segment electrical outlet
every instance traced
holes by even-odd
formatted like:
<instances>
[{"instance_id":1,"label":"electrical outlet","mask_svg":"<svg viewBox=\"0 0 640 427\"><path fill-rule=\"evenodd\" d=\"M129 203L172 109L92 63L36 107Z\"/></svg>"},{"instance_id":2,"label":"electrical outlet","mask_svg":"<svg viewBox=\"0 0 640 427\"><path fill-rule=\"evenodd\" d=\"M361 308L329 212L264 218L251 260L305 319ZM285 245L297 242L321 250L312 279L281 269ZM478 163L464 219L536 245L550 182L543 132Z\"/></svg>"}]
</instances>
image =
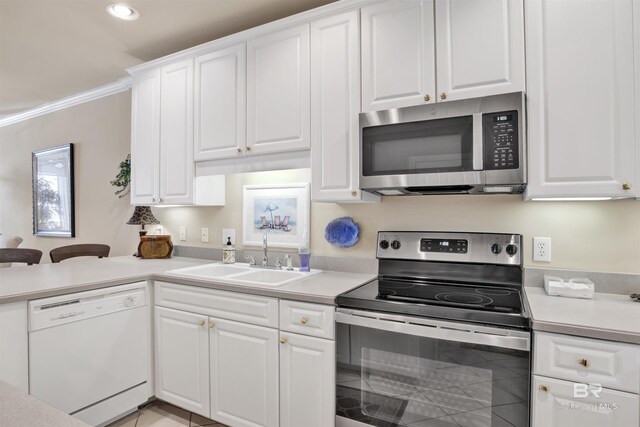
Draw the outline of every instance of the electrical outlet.
<instances>
[{"instance_id":1,"label":"electrical outlet","mask_svg":"<svg viewBox=\"0 0 640 427\"><path fill-rule=\"evenodd\" d=\"M551 238L547 237L533 237L533 260L543 262L551 262Z\"/></svg>"},{"instance_id":2,"label":"electrical outlet","mask_svg":"<svg viewBox=\"0 0 640 427\"><path fill-rule=\"evenodd\" d=\"M179 240L182 241L186 241L186 233L187 231L186 226L180 226L179 231Z\"/></svg>"},{"instance_id":3,"label":"electrical outlet","mask_svg":"<svg viewBox=\"0 0 640 427\"><path fill-rule=\"evenodd\" d=\"M209 241L209 229L207 228L202 228L201 231L201 242L206 243L210 242Z\"/></svg>"},{"instance_id":4,"label":"electrical outlet","mask_svg":"<svg viewBox=\"0 0 640 427\"><path fill-rule=\"evenodd\" d=\"M225 246L228 240L228 237L231 237L231 244L235 246L235 229L223 229L222 232L222 244Z\"/></svg>"}]
</instances>

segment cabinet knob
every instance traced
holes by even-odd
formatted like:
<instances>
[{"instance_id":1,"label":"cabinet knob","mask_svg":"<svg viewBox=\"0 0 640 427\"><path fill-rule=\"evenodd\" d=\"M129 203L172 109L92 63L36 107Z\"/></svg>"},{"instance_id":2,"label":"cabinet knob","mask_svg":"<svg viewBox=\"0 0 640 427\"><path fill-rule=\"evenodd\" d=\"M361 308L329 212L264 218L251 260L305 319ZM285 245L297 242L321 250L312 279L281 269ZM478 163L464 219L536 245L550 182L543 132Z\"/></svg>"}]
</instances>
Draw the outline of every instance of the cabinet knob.
<instances>
[{"instance_id":1,"label":"cabinet knob","mask_svg":"<svg viewBox=\"0 0 640 427\"><path fill-rule=\"evenodd\" d=\"M205 322L205 320L201 320L199 323L200 326L204 326Z\"/></svg>"},{"instance_id":2,"label":"cabinet knob","mask_svg":"<svg viewBox=\"0 0 640 427\"><path fill-rule=\"evenodd\" d=\"M237 148L237 152L240 153L242 152L242 148L238 147Z\"/></svg>"},{"instance_id":3,"label":"cabinet knob","mask_svg":"<svg viewBox=\"0 0 640 427\"><path fill-rule=\"evenodd\" d=\"M251 147L249 146L247 146L246 149L247 153L249 151L251 151Z\"/></svg>"},{"instance_id":4,"label":"cabinet knob","mask_svg":"<svg viewBox=\"0 0 640 427\"><path fill-rule=\"evenodd\" d=\"M303 324L303 325L308 323L308 319L307 317L303 317L300 319L300 323Z\"/></svg>"},{"instance_id":5,"label":"cabinet knob","mask_svg":"<svg viewBox=\"0 0 640 427\"><path fill-rule=\"evenodd\" d=\"M287 339L285 337L281 337L280 339L280 343L282 344L286 344L287 343Z\"/></svg>"},{"instance_id":6,"label":"cabinet knob","mask_svg":"<svg viewBox=\"0 0 640 427\"><path fill-rule=\"evenodd\" d=\"M440 97L443 101L444 100L447 98L447 94L444 92L443 91L440 95Z\"/></svg>"},{"instance_id":7,"label":"cabinet knob","mask_svg":"<svg viewBox=\"0 0 640 427\"><path fill-rule=\"evenodd\" d=\"M208 324L209 328L213 328L215 325L216 324L212 321L209 321Z\"/></svg>"},{"instance_id":8,"label":"cabinet knob","mask_svg":"<svg viewBox=\"0 0 640 427\"><path fill-rule=\"evenodd\" d=\"M430 96L429 94L425 94L424 96L424 100L425 102L429 102L430 100Z\"/></svg>"},{"instance_id":9,"label":"cabinet knob","mask_svg":"<svg viewBox=\"0 0 640 427\"><path fill-rule=\"evenodd\" d=\"M161 198L159 198L159 202L162 203L163 201L163 199Z\"/></svg>"},{"instance_id":10,"label":"cabinet knob","mask_svg":"<svg viewBox=\"0 0 640 427\"><path fill-rule=\"evenodd\" d=\"M539 391L544 392L545 392L545 393L549 391L549 387L545 385L541 385L538 387Z\"/></svg>"},{"instance_id":11,"label":"cabinet knob","mask_svg":"<svg viewBox=\"0 0 640 427\"><path fill-rule=\"evenodd\" d=\"M351 190L351 194L354 198L355 197L357 196L357 191L353 190L352 192Z\"/></svg>"},{"instance_id":12,"label":"cabinet knob","mask_svg":"<svg viewBox=\"0 0 640 427\"><path fill-rule=\"evenodd\" d=\"M622 189L626 191L631 189L631 186L627 183L623 183L622 188Z\"/></svg>"},{"instance_id":13,"label":"cabinet knob","mask_svg":"<svg viewBox=\"0 0 640 427\"><path fill-rule=\"evenodd\" d=\"M590 366L590 362L586 359L582 358L578 360L578 364L586 368L588 368Z\"/></svg>"},{"instance_id":14,"label":"cabinet knob","mask_svg":"<svg viewBox=\"0 0 640 427\"><path fill-rule=\"evenodd\" d=\"M152 199L152 202L156 202L156 198L154 196Z\"/></svg>"}]
</instances>

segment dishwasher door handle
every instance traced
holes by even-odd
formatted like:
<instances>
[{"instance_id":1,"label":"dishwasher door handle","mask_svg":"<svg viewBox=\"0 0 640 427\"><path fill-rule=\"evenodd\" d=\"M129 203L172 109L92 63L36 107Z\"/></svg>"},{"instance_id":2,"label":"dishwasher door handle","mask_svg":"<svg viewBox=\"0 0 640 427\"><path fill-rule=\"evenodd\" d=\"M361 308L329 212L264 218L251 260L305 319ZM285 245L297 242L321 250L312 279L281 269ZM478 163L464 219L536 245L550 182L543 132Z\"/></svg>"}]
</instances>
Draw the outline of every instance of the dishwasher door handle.
<instances>
[{"instance_id":1,"label":"dishwasher door handle","mask_svg":"<svg viewBox=\"0 0 640 427\"><path fill-rule=\"evenodd\" d=\"M65 319L82 315L86 314L85 313L84 311L80 312L75 312L63 313L56 317L50 319L53 320L58 320Z\"/></svg>"}]
</instances>

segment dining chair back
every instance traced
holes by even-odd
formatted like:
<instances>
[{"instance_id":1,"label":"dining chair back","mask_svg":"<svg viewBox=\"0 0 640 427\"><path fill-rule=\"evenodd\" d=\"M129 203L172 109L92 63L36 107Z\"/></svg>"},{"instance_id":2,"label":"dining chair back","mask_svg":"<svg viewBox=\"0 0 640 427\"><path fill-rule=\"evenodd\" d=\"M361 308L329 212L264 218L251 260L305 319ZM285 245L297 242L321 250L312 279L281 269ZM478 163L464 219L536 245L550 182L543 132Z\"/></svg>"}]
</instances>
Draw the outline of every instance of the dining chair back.
<instances>
[{"instance_id":1,"label":"dining chair back","mask_svg":"<svg viewBox=\"0 0 640 427\"><path fill-rule=\"evenodd\" d=\"M20 248L0 248L0 263L25 263L28 265L39 264L42 256L42 251L36 249Z\"/></svg>"},{"instance_id":2,"label":"dining chair back","mask_svg":"<svg viewBox=\"0 0 640 427\"><path fill-rule=\"evenodd\" d=\"M76 244L55 248L50 251L50 258L53 263L57 263L66 259L75 257L86 256L96 256L99 258L108 257L110 250L110 246L103 244Z\"/></svg>"}]
</instances>

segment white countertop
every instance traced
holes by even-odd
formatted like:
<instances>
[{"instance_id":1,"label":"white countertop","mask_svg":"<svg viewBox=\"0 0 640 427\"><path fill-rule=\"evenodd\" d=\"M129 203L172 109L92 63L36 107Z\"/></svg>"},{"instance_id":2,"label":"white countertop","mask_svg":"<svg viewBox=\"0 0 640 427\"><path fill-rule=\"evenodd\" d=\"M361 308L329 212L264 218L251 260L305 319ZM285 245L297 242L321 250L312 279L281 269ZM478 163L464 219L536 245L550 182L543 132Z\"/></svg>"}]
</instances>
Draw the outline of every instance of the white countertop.
<instances>
[{"instance_id":1,"label":"white countertop","mask_svg":"<svg viewBox=\"0 0 640 427\"><path fill-rule=\"evenodd\" d=\"M0 269L0 303L5 303L53 296L106 287L143 280L160 280L237 292L328 304L333 304L337 295L361 285L376 277L377 275L334 272L323 272L309 276L279 287L241 285L212 280L181 278L163 274L167 271L197 265L216 263L216 261L177 257L169 259L141 259L130 256L96 259L69 260L60 263L13 267Z\"/></svg>"},{"instance_id":2,"label":"white countertop","mask_svg":"<svg viewBox=\"0 0 640 427\"><path fill-rule=\"evenodd\" d=\"M78 419L66 414L12 386L0 380L0 426L23 427L45 426L50 427L88 427L88 425Z\"/></svg>"},{"instance_id":3,"label":"white countertop","mask_svg":"<svg viewBox=\"0 0 640 427\"><path fill-rule=\"evenodd\" d=\"M582 299L551 296L547 295L543 287L525 287L525 292L531 313L534 330L560 333L616 341L640 344L640 302L635 302L626 295L595 293L594 299Z\"/></svg>"}]
</instances>

